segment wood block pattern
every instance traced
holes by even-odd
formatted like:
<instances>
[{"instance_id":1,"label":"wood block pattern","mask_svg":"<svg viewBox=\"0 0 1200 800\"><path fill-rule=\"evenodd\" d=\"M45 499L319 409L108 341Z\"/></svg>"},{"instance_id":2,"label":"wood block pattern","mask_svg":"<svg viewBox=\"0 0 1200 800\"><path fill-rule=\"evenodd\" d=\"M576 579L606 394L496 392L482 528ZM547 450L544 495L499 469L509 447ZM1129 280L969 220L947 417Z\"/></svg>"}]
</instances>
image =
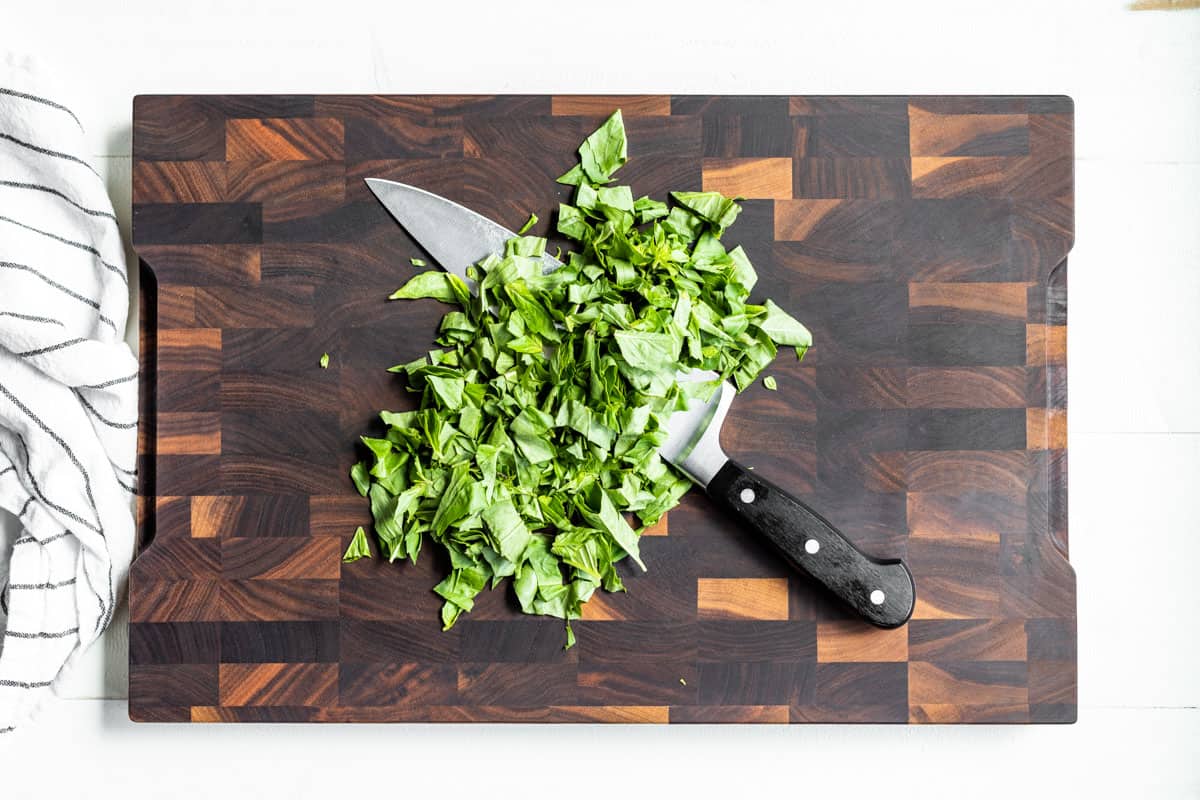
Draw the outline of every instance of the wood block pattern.
<instances>
[{"instance_id":1,"label":"wood block pattern","mask_svg":"<svg viewBox=\"0 0 1200 800\"><path fill-rule=\"evenodd\" d=\"M276 161L307 160L336 160L342 156L344 129L341 119L331 118L261 119L229 119L226 123L226 146L225 161L232 162L247 160Z\"/></svg>"},{"instance_id":2,"label":"wood block pattern","mask_svg":"<svg viewBox=\"0 0 1200 800\"><path fill-rule=\"evenodd\" d=\"M786 619L788 612L788 582L787 578L709 579L702 578L697 581L697 608L701 618L773 619Z\"/></svg>"},{"instance_id":3,"label":"wood block pattern","mask_svg":"<svg viewBox=\"0 0 1200 800\"><path fill-rule=\"evenodd\" d=\"M219 671L219 689L220 705L231 707L262 706L324 706L336 703L338 674L337 665L323 664L221 664Z\"/></svg>"},{"instance_id":4,"label":"wood block pattern","mask_svg":"<svg viewBox=\"0 0 1200 800\"><path fill-rule=\"evenodd\" d=\"M214 412L164 412L159 414L157 419L158 451L164 455L217 454L221 453L220 416Z\"/></svg>"},{"instance_id":5,"label":"wood block pattern","mask_svg":"<svg viewBox=\"0 0 1200 800\"><path fill-rule=\"evenodd\" d=\"M152 721L767 723L846 722L1070 722L1076 715L1075 579L1066 557L1066 258L1073 241L1073 106L1061 97L287 96L143 96L134 100L134 242L142 262L141 551L130 576L130 708L133 719ZM353 530L371 521L347 477L357 434L376 429L379 408L410 408L412 400L384 368L429 350L442 309L436 303L387 304L422 252L365 189L363 177L389 177L442 193L515 228L536 210L544 233L565 190L552 180L572 165L579 141L617 106L624 111L632 160L618 176L640 193L711 189L747 198L728 244L742 244L761 275L756 297L771 295L809 325L817 343L802 363L782 356L770 367L780 391L754 386L737 399L723 436L729 453L801 496L873 555L906 557L917 582L918 607L908 626L883 632L856 621L693 491L642 542L648 572L621 567L628 593L597 593L574 626L579 645L564 652L562 623L522 616L504 591L485 592L454 630L441 632L434 586L447 564L424 554L417 565L340 561Z\"/></svg>"},{"instance_id":6,"label":"wood block pattern","mask_svg":"<svg viewBox=\"0 0 1200 800\"><path fill-rule=\"evenodd\" d=\"M720 192L725 195L750 199L775 198L788 199L792 198L792 158L764 158L760 159L705 159L703 163L703 190Z\"/></svg>"},{"instance_id":7,"label":"wood block pattern","mask_svg":"<svg viewBox=\"0 0 1200 800\"><path fill-rule=\"evenodd\" d=\"M903 628L880 632L866 628L855 620L820 623L817 627L817 660L822 663L837 662L907 662L909 653L909 631Z\"/></svg>"}]
</instances>

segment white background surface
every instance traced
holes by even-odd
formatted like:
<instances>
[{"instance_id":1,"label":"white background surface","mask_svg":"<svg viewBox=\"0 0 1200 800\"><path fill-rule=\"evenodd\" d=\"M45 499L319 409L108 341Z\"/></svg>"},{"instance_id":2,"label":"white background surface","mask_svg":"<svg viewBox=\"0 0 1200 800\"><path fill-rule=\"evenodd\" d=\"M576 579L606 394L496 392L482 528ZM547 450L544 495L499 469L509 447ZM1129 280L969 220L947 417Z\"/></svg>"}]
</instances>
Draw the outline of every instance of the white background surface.
<instances>
[{"instance_id":1,"label":"white background surface","mask_svg":"<svg viewBox=\"0 0 1200 800\"><path fill-rule=\"evenodd\" d=\"M1122 2L747 2L478 3L217 2L182 4L156 1L6 3L0 14L0 59L31 53L79 114L126 229L129 215L131 97L138 92L254 92L1067 93L1076 99L1077 243L1070 260L1070 556L1079 576L1079 723L1070 727L792 727L135 726L126 719L123 621L72 678L69 695L46 709L39 722L0 746L0 797L43 797L302 797L377 790L408 797L438 790L542 795L702 796L770 789L786 796L956 796L1200 797L1200 595L1194 567L1200 559L1200 11L1134 12Z\"/></svg>"}]
</instances>

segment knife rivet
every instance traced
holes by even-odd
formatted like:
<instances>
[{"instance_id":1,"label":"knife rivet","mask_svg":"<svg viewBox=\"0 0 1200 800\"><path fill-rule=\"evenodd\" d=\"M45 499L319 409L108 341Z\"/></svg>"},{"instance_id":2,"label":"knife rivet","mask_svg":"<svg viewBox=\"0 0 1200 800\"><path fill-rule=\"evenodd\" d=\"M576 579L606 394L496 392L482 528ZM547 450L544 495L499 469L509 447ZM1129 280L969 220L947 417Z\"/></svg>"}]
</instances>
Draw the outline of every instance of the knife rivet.
<instances>
[{"instance_id":1,"label":"knife rivet","mask_svg":"<svg viewBox=\"0 0 1200 800\"><path fill-rule=\"evenodd\" d=\"M753 503L756 498L756 494L752 488L743 488L740 493L740 500L744 503L749 504Z\"/></svg>"},{"instance_id":2,"label":"knife rivet","mask_svg":"<svg viewBox=\"0 0 1200 800\"><path fill-rule=\"evenodd\" d=\"M805 541L804 546L805 551L809 554L816 554L820 549L820 542L813 538L811 538Z\"/></svg>"},{"instance_id":3,"label":"knife rivet","mask_svg":"<svg viewBox=\"0 0 1200 800\"><path fill-rule=\"evenodd\" d=\"M883 604L886 598L885 594L882 590L876 589L871 592L870 597L871 603L878 606Z\"/></svg>"}]
</instances>

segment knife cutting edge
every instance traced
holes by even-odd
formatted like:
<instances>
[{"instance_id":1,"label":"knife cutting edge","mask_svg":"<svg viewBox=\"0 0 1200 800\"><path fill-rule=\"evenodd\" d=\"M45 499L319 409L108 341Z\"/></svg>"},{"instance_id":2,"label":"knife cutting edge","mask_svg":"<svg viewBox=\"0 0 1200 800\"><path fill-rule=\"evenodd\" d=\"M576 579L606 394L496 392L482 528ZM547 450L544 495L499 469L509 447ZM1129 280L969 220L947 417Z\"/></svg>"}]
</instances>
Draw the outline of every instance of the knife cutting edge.
<instances>
[{"instance_id":1,"label":"knife cutting edge","mask_svg":"<svg viewBox=\"0 0 1200 800\"><path fill-rule=\"evenodd\" d=\"M720 431L736 392L728 382L722 382L706 403L694 399L686 410L675 412L667 421L668 438L660 448L660 455L705 490L717 506L768 541L794 569L813 578L867 621L880 627L893 628L908 622L915 604L915 585L909 568L899 559L881 560L862 552L837 529L807 505L729 458L720 446ZM473 285L466 270L489 253L502 253L507 240L517 235L499 224L448 199L410 185L369 177L365 182L387 210L443 268ZM719 376L709 371L695 370L677 375L679 381L715 381ZM544 267L548 272L563 265L551 256L544 255Z\"/></svg>"}]
</instances>

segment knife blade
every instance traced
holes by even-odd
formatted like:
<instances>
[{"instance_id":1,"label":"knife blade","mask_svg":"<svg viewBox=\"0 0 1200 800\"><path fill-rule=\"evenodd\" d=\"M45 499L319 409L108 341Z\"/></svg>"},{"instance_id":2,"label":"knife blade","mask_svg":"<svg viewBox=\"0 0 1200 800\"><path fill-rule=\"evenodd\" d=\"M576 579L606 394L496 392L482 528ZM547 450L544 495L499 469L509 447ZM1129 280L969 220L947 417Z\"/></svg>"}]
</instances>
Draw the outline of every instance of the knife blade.
<instances>
[{"instance_id":1,"label":"knife blade","mask_svg":"<svg viewBox=\"0 0 1200 800\"><path fill-rule=\"evenodd\" d=\"M861 551L837 529L806 504L729 458L720 445L720 431L736 393L732 385L723 380L707 401L693 400L686 410L674 412L665 425L668 435L659 454L707 492L718 507L767 540L794 569L815 579L867 621L884 628L895 628L908 621L915 605L915 585L909 568L899 559L877 559ZM473 289L467 269L490 253L503 253L505 242L517 235L499 224L447 198L410 185L369 177L365 182L386 209L442 268L460 277ZM679 381L715 381L720 377L711 371L693 370L676 374ZM546 254L542 264L548 273L563 264Z\"/></svg>"}]
</instances>

